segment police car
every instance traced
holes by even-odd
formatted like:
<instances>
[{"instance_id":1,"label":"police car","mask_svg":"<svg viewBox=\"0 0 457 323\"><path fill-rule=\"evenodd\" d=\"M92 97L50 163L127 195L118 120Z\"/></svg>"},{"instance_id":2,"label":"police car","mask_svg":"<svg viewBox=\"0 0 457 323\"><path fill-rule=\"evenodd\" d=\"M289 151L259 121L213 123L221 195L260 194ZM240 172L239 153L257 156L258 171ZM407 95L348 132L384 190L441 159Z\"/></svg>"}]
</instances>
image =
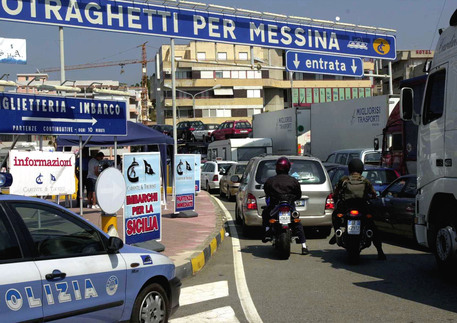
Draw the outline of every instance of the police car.
<instances>
[{"instance_id":1,"label":"police car","mask_svg":"<svg viewBox=\"0 0 457 323\"><path fill-rule=\"evenodd\" d=\"M67 320L81 320L81 322L109 322L120 321L143 322L165 322L178 308L181 282L175 275L175 266L168 257L155 252L123 244L122 240L116 237L110 237L79 216L56 204L39 199L20 196L0 194L0 286L0 322ZM0 185L5 183L5 174L0 174Z\"/></svg>"}]
</instances>

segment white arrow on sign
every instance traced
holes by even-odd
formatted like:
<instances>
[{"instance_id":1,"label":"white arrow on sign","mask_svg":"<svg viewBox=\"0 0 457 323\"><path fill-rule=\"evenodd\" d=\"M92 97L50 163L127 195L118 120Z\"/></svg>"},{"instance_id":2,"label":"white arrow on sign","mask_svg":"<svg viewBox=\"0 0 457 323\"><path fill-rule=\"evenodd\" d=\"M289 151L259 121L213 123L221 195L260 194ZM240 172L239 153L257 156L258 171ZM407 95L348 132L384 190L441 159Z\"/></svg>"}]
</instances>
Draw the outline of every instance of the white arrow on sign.
<instances>
[{"instance_id":1,"label":"white arrow on sign","mask_svg":"<svg viewBox=\"0 0 457 323\"><path fill-rule=\"evenodd\" d=\"M296 69L298 69L299 65L300 65L300 61L298 59L298 54L295 54L295 60L293 62L294 64Z\"/></svg>"},{"instance_id":2,"label":"white arrow on sign","mask_svg":"<svg viewBox=\"0 0 457 323\"><path fill-rule=\"evenodd\" d=\"M75 119L55 118L51 118L31 117L22 117L22 121L36 121L55 122L59 122L78 123L92 123L92 125L96 125L97 121L95 118L89 119Z\"/></svg>"},{"instance_id":3,"label":"white arrow on sign","mask_svg":"<svg viewBox=\"0 0 457 323\"><path fill-rule=\"evenodd\" d=\"M356 64L354 59L352 59L352 65L351 67L354 74L356 74L357 68Z\"/></svg>"}]
</instances>

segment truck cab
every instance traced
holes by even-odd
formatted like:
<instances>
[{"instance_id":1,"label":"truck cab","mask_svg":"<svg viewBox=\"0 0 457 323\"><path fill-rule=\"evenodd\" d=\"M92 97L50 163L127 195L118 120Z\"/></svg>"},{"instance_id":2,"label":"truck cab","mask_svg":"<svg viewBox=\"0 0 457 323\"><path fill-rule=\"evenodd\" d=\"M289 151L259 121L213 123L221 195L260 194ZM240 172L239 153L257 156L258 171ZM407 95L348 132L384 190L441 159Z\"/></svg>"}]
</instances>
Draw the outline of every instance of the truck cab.
<instances>
[{"instance_id":1,"label":"truck cab","mask_svg":"<svg viewBox=\"0 0 457 323\"><path fill-rule=\"evenodd\" d=\"M457 268L457 198L457 93L455 89L457 84L457 10L450 19L450 27L441 32L427 81L420 114L414 113L415 91L410 88L403 88L401 94L401 115L404 120L411 120L418 125L417 176L417 185L415 230L416 238L419 244L429 247L434 253L439 267L446 269Z\"/></svg>"}]
</instances>

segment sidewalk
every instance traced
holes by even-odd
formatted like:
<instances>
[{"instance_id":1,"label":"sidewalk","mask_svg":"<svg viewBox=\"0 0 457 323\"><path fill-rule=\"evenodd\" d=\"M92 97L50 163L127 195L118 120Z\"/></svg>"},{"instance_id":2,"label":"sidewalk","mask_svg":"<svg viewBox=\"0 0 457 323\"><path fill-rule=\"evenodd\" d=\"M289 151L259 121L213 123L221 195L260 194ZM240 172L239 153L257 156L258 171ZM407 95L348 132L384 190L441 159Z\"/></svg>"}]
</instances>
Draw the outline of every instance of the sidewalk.
<instances>
[{"instance_id":1,"label":"sidewalk","mask_svg":"<svg viewBox=\"0 0 457 323\"><path fill-rule=\"evenodd\" d=\"M153 250L164 250L160 252L172 259L176 266L177 276L182 279L192 275L202 269L205 264L211 257L225 237L225 218L222 211L207 191L202 191L196 196L195 211L198 215L197 217L185 218L176 217L173 213L173 201L171 201L172 196L167 196L167 207L162 206L162 238L160 243L143 243L141 247ZM95 225L101 228L101 210L84 208L83 211L83 217ZM117 229L121 238L123 230L122 209L117 214ZM72 208L69 210L79 214L79 208ZM157 246L162 247L158 249Z\"/></svg>"}]
</instances>

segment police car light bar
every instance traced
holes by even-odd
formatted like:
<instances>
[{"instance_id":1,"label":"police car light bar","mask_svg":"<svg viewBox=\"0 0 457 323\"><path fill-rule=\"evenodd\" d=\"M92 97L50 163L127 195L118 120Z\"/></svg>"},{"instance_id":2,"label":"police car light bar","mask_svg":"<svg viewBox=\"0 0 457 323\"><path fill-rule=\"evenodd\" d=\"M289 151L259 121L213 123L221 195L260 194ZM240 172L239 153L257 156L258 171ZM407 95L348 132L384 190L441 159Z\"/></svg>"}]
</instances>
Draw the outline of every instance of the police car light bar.
<instances>
[{"instance_id":1,"label":"police car light bar","mask_svg":"<svg viewBox=\"0 0 457 323\"><path fill-rule=\"evenodd\" d=\"M13 182L13 178L11 174L9 173L0 173L0 187L3 188L7 188L11 186Z\"/></svg>"}]
</instances>

